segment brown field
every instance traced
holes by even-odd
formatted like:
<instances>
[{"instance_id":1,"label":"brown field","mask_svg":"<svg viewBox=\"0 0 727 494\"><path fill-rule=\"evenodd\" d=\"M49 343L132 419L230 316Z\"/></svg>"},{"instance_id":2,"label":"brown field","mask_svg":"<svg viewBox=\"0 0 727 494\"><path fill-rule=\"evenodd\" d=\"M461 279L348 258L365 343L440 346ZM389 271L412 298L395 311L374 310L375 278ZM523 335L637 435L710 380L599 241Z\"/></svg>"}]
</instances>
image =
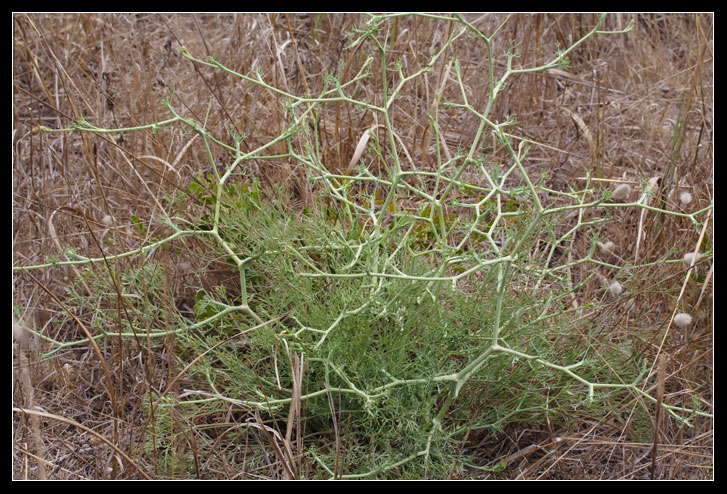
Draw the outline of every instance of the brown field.
<instances>
[{"instance_id":1,"label":"brown field","mask_svg":"<svg viewBox=\"0 0 727 494\"><path fill-rule=\"evenodd\" d=\"M286 127L283 95L186 59L180 49L199 59L212 54L221 64L246 76L255 68L269 85L295 95L320 95L326 74L337 72L350 81L366 61L365 50L347 49L347 34L366 20L362 14L13 14L13 267L33 266L64 257L65 247L92 258L138 250L160 225L154 220L157 207L211 169L203 141L179 124L125 133L43 132L39 128L64 129L83 118L102 130L142 126L171 118L161 101L174 89L174 108L228 144L232 134L244 134L240 149L247 153L277 138ZM600 187L629 183L634 201L643 183L658 176L661 193L652 202L657 208L684 213L700 212L696 229L685 216L659 214L639 208L617 208L613 213L616 220L599 226L599 238L613 242L614 263L648 265L624 283L628 297L607 297L596 280L574 292L572 304L583 306L596 299L612 305L591 323L613 333L614 342L639 334L639 350L656 375L660 355L668 355L663 372L663 403L712 413L713 401L713 53L713 14L611 14L602 29L616 31L636 23L631 33L593 37L570 53L570 68L512 76L490 111L492 121L517 120L508 131L531 147L524 168L534 177L547 173L547 188L561 192L582 187L589 172ZM66 265L13 272L13 307L31 334L14 321L13 370L13 479L268 479L325 477L309 454L305 423L278 421L288 454L261 416L230 410L226 416L203 413L174 422L171 461L188 462L188 468L163 467L156 452L144 447L156 419L145 412L151 391L201 389L206 383L174 379L186 370L173 336L155 345L144 339L98 339L96 345L68 345L99 331L93 311L64 307L65 288L84 266ZM689 428L634 396L604 416L575 415L569 423L508 423L499 431L470 431L459 438L463 449L484 467L508 457L507 468L498 473L452 466L452 479L713 479L713 417L692 415ZM401 160L428 171L436 165L436 148L451 154L472 142L479 122L468 111L441 111L439 144L427 120L436 94L449 101L462 101L451 60L457 59L470 106L481 111L488 102L487 54L475 36L461 36L427 73L406 84L390 113L397 140L408 155ZM512 15L492 43L495 73L505 70L504 53L512 39L520 52L513 66L534 67L552 59L557 46L566 47L590 31L596 19L594 14ZM152 254L169 272L163 296L182 313L195 303L189 287L194 281L206 289L233 284L223 262L205 270L205 242L186 237L169 249ZM331 172L345 174L362 134L376 123L371 114L344 104L327 104L319 117L320 157ZM423 17L405 17L386 23L388 57L399 60L404 75L420 70L449 37L452 23ZM280 185L290 192L290 211L313 208L321 189L310 181L304 166L290 158L282 141L266 152L281 158L245 162L244 177L258 179L264 192ZM227 432L207 433L201 427L219 420L230 424L229 431L254 422L234 463L213 454ZM483 33L492 33L506 17L499 14L469 14L464 18ZM381 104L381 88L372 77L351 88L358 99ZM138 255L94 265L101 272L121 273L138 261ZM481 149L490 161L508 162L506 150L489 140ZM646 409L654 427L636 428L629 420L633 409ZM696 249L705 254L692 269L675 260ZM591 241L583 234L573 243L573 255L586 255ZM573 267L572 280L584 280L595 267L583 263ZM693 321L683 327L674 323L674 314L688 311ZM228 158L217 148L210 151L221 166ZM183 214L198 221L202 213L192 207ZM657 453L653 455L654 429L659 431ZM345 456L346 441L335 444Z\"/></svg>"}]
</instances>

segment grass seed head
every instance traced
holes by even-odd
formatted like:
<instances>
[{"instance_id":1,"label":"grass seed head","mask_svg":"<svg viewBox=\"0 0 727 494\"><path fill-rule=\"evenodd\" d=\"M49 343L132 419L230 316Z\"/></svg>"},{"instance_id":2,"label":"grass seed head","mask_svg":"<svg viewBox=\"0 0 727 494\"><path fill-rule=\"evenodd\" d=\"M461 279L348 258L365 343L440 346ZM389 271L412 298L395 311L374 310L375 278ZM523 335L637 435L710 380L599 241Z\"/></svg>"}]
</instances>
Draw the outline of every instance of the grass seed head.
<instances>
[{"instance_id":1,"label":"grass seed head","mask_svg":"<svg viewBox=\"0 0 727 494\"><path fill-rule=\"evenodd\" d=\"M29 336L27 331L21 325L17 318L13 314L13 325L12 327L14 340L18 343L22 345L26 345L29 340Z\"/></svg>"},{"instance_id":2,"label":"grass seed head","mask_svg":"<svg viewBox=\"0 0 727 494\"><path fill-rule=\"evenodd\" d=\"M597 243L598 247L602 254L611 254L614 252L615 248L615 244L611 241L607 241L603 243L599 242Z\"/></svg>"},{"instance_id":3,"label":"grass seed head","mask_svg":"<svg viewBox=\"0 0 727 494\"><path fill-rule=\"evenodd\" d=\"M693 252L689 252L685 254L684 253L683 260L687 265L691 266L694 259L694 263L696 263L702 256L701 252L696 254L696 258L695 260L695 255Z\"/></svg>"},{"instance_id":4,"label":"grass seed head","mask_svg":"<svg viewBox=\"0 0 727 494\"><path fill-rule=\"evenodd\" d=\"M684 313L678 313L674 318L674 322L678 327L683 328L691 324L692 320L692 316L690 314Z\"/></svg>"},{"instance_id":5,"label":"grass seed head","mask_svg":"<svg viewBox=\"0 0 727 494\"><path fill-rule=\"evenodd\" d=\"M623 288L621 284L617 281L613 281L609 286L608 289L608 293L613 296L617 296L621 294L623 290Z\"/></svg>"},{"instance_id":6,"label":"grass seed head","mask_svg":"<svg viewBox=\"0 0 727 494\"><path fill-rule=\"evenodd\" d=\"M619 201L627 199L631 192L631 188L630 185L624 183L617 186L612 194L612 198Z\"/></svg>"}]
</instances>

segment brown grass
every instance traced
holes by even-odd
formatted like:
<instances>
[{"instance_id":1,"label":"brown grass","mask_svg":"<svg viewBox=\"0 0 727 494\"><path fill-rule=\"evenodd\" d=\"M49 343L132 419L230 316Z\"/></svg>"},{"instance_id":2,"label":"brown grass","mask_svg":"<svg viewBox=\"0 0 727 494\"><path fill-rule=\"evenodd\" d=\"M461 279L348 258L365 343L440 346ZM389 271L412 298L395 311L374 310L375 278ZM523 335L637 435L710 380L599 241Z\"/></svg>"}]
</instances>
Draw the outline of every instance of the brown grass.
<instances>
[{"instance_id":1,"label":"brown grass","mask_svg":"<svg viewBox=\"0 0 727 494\"><path fill-rule=\"evenodd\" d=\"M35 133L36 125L61 128L82 117L103 129L141 125L169 118L159 101L174 87L176 107L203 122L216 134L248 133L242 148L252 149L279 135L284 125L280 102L269 92L191 63L178 54L182 45L200 59L208 53L241 74L256 66L274 86L296 94L318 94L324 74L342 67L351 78L362 64L364 53L344 50L346 34L361 18L352 14L208 14L186 15L126 14L14 14L13 19L13 266L40 264L66 244L91 257L134 249L144 240L129 219L133 214L153 229L152 212L162 194L184 189L193 176L208 170L203 145L179 127L125 134ZM713 203L713 14L614 14L607 18L606 29L622 29L634 18L637 29L625 36L595 38L574 51L567 75L557 71L521 76L512 80L490 116L499 121L512 114L519 123L511 132L533 142L527 165L534 175L547 170L552 188L578 187L588 171L604 183L627 182L639 190L639 181L658 176L665 192L680 185L694 196L689 206L680 205L677 194L655 196L655 204L670 209L696 211ZM38 354L51 348L40 338L14 346L13 478L96 479L156 477L155 455L139 449L149 419L141 411L150 390L163 391L177 374L174 340L154 351L141 340L95 349L77 345L40 360ZM711 257L695 266L700 282L686 282L686 265L658 263L626 283L631 302L617 302L600 323L617 340L633 335L642 355L655 364L660 353L668 354L663 402L691 408L693 399L711 412L713 396L713 311ZM514 454L509 467L496 478L555 479L639 479L651 476L653 436L632 429L628 415L635 402L620 404L623 414L604 421L581 420L562 430L527 430L511 424L501 435L469 436L463 447L476 452L483 464ZM426 118L436 92L443 88L443 100L458 98L455 84L441 85L448 58L459 58L473 107L482 108L487 95L486 60L475 38L461 39L441 65L409 86L394 109L395 126L413 161L432 164L435 142ZM614 258L637 264L677 258L696 249L698 237L685 219L626 209L615 211L616 220L599 233L615 244ZM200 478L288 478L301 470L299 428L291 429L300 416L299 403L290 409L291 423L282 432L286 451L274 450L270 428L262 423L251 429L250 446L269 450L269 464L250 471L197 455L196 441L214 441L214 437L199 434L194 423L174 424L188 440L174 445L193 462ZM76 274L70 267L14 274L13 302L33 329L60 342L85 338L82 325L57 309L48 293L62 297L64 287ZM655 479L707 479L713 476L713 421L694 416L692 428L681 427L665 414L661 418L660 443L653 463ZM494 43L495 54L503 53L509 38L520 43L519 65L532 67L551 58L557 42L562 48L592 29L593 14L517 14ZM377 124L369 112L353 112L349 105L328 105L320 123L324 160L332 170L345 171L364 132ZM450 32L446 23L420 18L401 18L389 49L407 68L422 66ZM301 202L314 198L299 163L255 161L247 171L265 184L287 184ZM158 259L170 268L165 294L168 305L185 302L185 272L198 268L200 243L183 240L179 254ZM439 122L449 151L469 142L477 127L471 116L454 112ZM505 18L501 15L469 15L469 21L489 33ZM695 321L685 329L670 325L672 315L689 307ZM577 295L579 305L602 295L596 282ZM118 273L136 261L129 259L95 269ZM376 101L381 89L369 82L359 89ZM507 160L504 150L495 146L488 159ZM575 281L586 277L590 267L581 266L571 275ZM703 235L711 248L714 236L710 221ZM586 253L590 239L581 238L579 248ZM77 314L88 325L94 314ZM113 247L103 242L113 232Z\"/></svg>"}]
</instances>

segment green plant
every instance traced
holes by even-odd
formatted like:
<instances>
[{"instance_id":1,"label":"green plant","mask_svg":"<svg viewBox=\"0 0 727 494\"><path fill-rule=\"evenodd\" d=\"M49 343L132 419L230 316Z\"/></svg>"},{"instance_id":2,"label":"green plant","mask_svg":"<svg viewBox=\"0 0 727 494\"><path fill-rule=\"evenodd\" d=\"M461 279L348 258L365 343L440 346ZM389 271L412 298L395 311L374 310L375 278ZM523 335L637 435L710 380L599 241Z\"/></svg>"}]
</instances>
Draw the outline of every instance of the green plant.
<instances>
[{"instance_id":1,"label":"green plant","mask_svg":"<svg viewBox=\"0 0 727 494\"><path fill-rule=\"evenodd\" d=\"M206 125L179 114L172 95L163 102L173 117L159 123L123 129L100 129L81 119L67 130L102 133L130 132L181 124L202 138L212 170L156 212L168 234L135 250L95 259L68 252L70 259L24 269L102 262L148 254L185 236L204 242L208 265L222 260L237 280L217 290L196 289L194 323L188 324L175 312L170 329L148 319L126 319L129 329L110 311L102 316L121 328L115 333L100 329L99 339L119 336L155 338L175 334L190 375L207 389L188 392L183 400L165 393L153 397L159 409L198 409L222 402L265 414L260 423L278 433L275 439L292 475L307 475L295 466L292 441L279 424L288 416L304 413L311 439L303 441L305 454L321 467L306 474L352 478L372 476L441 476L456 462L458 438L468 429L497 428L512 420L564 419L579 408L617 400L619 393L632 393L647 401L655 400L645 389L648 368L627 358L603 334L590 334L580 314L600 308L596 302L574 309L568 305L569 297L590 280L571 281L568 270L582 263L617 269L625 276L643 266L616 266L594 258L596 237L587 256L570 260L563 252L576 235L610 220L605 216L585 217L584 212L599 209L638 207L688 219L696 229L706 209L685 214L656 208L643 201L612 203L587 181L581 190L558 191L548 188L547 177L535 177L526 170L527 142L507 132L515 121L494 122L489 112L508 81L519 75L567 66L567 56L583 42L601 33L602 15L592 31L540 67L515 69L516 47L507 51L504 72L497 74L492 44L502 25L487 36L460 16L427 16L451 24L451 33L425 66L407 74L388 49L388 30L400 15L372 16L351 35L349 49L371 53L352 78L342 69L328 76L319 95L298 96L268 83L261 73L240 74L212 58L201 60L184 50L182 54L198 66L209 67L267 90L284 100L285 129L276 137L253 150L242 152L243 136L231 135L227 141L208 132ZM404 88L437 67L442 68L441 88L454 83L457 97L446 101L436 92L427 123L436 143L433 169L421 168L399 137L396 104ZM345 105L375 121L359 142L371 143L344 171L325 162L319 123L331 105ZM240 168L252 161L288 161L304 168L318 195L315 205L296 215L284 188L263 194L255 183L238 178ZM462 78L460 62L447 60L447 49L470 35L483 45L488 59L488 94L484 108L475 108ZM474 115L478 125L472 140L452 154L443 141L439 120L444 113ZM183 210L194 202L206 208L203 217L178 219L170 210ZM164 312L163 304L151 304L159 278L145 276L144 295L156 312ZM508 164L488 160L486 141L507 151ZM376 78L376 96L354 96L360 84ZM664 405L668 413L685 424L690 410ZM122 289L138 293L133 272L121 282ZM221 148L231 162L220 171L214 148ZM340 466L340 451L330 445L346 440L346 465ZM350 435L344 436L332 424L345 422ZM75 298L77 306L90 307L93 301ZM86 342L57 343L57 350ZM150 275L162 267L149 263Z\"/></svg>"}]
</instances>

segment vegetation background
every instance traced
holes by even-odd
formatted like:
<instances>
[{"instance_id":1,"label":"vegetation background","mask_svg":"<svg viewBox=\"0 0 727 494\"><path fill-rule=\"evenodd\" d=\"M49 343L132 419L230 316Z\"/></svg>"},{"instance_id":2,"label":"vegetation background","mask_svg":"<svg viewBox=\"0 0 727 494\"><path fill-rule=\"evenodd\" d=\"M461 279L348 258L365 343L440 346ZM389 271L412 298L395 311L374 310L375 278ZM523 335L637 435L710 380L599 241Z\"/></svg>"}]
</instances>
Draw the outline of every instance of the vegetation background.
<instances>
[{"instance_id":1,"label":"vegetation background","mask_svg":"<svg viewBox=\"0 0 727 494\"><path fill-rule=\"evenodd\" d=\"M294 94L318 94L325 73L360 65L362 53L346 49L348 32L365 21L364 14L37 14L13 14L13 266L40 265L70 246L86 255L101 256L101 244L117 253L134 249L146 229L152 228L156 200L183 191L209 168L203 144L180 128L107 135L38 133L37 127L63 128L82 117L102 128L128 127L162 121L170 116L160 101L174 88L176 102L219 137L231 131L248 134L242 144L251 150L278 136L284 126L281 103L270 92L192 63L179 54L182 46L200 58L207 54L243 73L255 66L272 85ZM580 187L587 171L607 185L670 177L676 164L680 190L690 193L690 202L665 197L671 208L695 211L713 204L713 14L610 14L603 29L618 30L635 23L629 35L592 38L572 53L569 70L519 75L500 96L492 113L495 118L516 117L513 133L534 143L525 166L535 176L547 170L553 188ZM109 348L102 362L89 346L73 346L44 357L54 347L46 340L30 335L14 322L13 369L13 479L208 478L288 478L290 471L263 419L216 411L226 423L257 422L249 431L240 454L258 458L255 468L199 455L216 447L226 432L206 433L203 427L221 418L205 412L158 430L175 431L171 466L143 447L149 424L144 404L150 384L163 390L180 371L179 348L171 337L162 346ZM629 419L633 403L623 403L604 416L573 413L565 423L512 422L498 431L472 431L461 436L461 448L485 467L507 458L505 470L489 471L452 465L451 478L546 479L648 479L652 465L652 437ZM630 281L631 296L614 299L606 312L589 323L613 335L614 342L633 337L645 358L654 360L665 327L671 327L661 347L669 355L663 401L713 411L713 340L712 257L697 263L692 280L684 264L657 262ZM712 250L713 230L708 219L702 246L685 218L642 214L640 209L624 207L602 231L619 258L648 262L680 258L684 252ZM84 339L79 322L92 326L94 312L78 312L80 321L67 317L52 296L61 299L80 271L67 267L13 273L13 310L27 326L61 343ZM591 30L595 14L513 14L498 36L495 54L504 52L510 39L518 43L522 67L540 64ZM713 419L693 416L691 428L664 417L655 477L667 479L710 479L713 473ZM205 245L192 240L179 243L182 250L156 258L168 271L164 297L182 313L195 305L192 280L211 290L230 281L222 263L198 276ZM388 46L406 68L422 66L450 34L447 23L421 17L401 17ZM410 130L399 138L422 160L431 159L432 137L425 118L437 86L436 72L405 88L395 115ZM370 122L343 111L323 121L324 158L334 169L345 170ZM291 195L290 209L308 207L317 199L299 164L254 162L246 172L257 179L263 192L282 185ZM474 43L461 43L451 55L461 61L463 83L470 91L472 107L481 108L487 95L483 56ZM478 125L472 118L451 119L443 123L443 137L452 150L471 139ZM125 411L122 427L114 426L104 388L104 372L116 376L116 398ZM467 21L489 33L505 19L505 14L467 14ZM580 301L608 298L592 283L576 294ZM685 328L671 324L673 314L688 306L693 322ZM298 461L298 476L316 477L315 462ZM590 243L585 239L575 244L584 255Z\"/></svg>"}]
</instances>

